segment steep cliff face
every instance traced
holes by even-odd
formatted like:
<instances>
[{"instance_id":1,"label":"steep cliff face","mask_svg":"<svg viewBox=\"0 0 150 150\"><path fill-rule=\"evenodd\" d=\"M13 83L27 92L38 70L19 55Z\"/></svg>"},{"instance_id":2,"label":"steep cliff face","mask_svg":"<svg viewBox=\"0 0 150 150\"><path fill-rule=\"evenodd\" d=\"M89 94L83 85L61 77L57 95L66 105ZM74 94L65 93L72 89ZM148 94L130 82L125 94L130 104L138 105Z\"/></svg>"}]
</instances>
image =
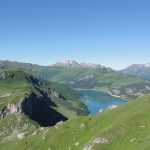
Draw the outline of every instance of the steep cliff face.
<instances>
[{"instance_id":1,"label":"steep cliff face","mask_svg":"<svg viewBox=\"0 0 150 150\"><path fill-rule=\"evenodd\" d=\"M52 126L56 124L56 123L60 121L64 121L68 119L61 114L52 108L52 106L55 106L55 104L51 102L50 98L46 95L42 95L38 96L32 92L29 96L24 99L21 103L21 108L22 112L28 116L33 120L39 123L40 125L45 126Z\"/></svg>"},{"instance_id":2,"label":"steep cliff face","mask_svg":"<svg viewBox=\"0 0 150 150\"><path fill-rule=\"evenodd\" d=\"M34 93L31 93L28 95L21 101L17 104L9 104L5 107L3 109L1 113L1 118L3 118L8 115L12 114L23 113L30 118L39 124L43 126L52 126L56 124L56 123L60 121L64 121L68 119L61 114L52 108L50 107L55 105L51 102L51 101L47 95L42 95L38 96Z\"/></svg>"}]
</instances>

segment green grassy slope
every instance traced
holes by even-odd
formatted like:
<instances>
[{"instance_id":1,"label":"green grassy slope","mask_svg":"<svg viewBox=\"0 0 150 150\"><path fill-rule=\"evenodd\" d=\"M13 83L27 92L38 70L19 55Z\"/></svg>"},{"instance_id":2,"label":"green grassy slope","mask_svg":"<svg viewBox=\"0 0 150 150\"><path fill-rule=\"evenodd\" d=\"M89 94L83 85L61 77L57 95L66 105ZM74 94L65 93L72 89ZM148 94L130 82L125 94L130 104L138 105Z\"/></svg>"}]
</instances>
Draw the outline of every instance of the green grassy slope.
<instances>
[{"instance_id":1,"label":"green grassy slope","mask_svg":"<svg viewBox=\"0 0 150 150\"><path fill-rule=\"evenodd\" d=\"M26 74L22 73L24 72L18 71L2 71L0 72L1 76L3 73L5 77L5 79L0 79L0 109L1 109L9 103L14 103L14 104L19 102L25 95L25 94L30 92L32 89L33 88L31 84L29 84L27 80L25 78Z\"/></svg>"},{"instance_id":2,"label":"green grassy slope","mask_svg":"<svg viewBox=\"0 0 150 150\"><path fill-rule=\"evenodd\" d=\"M97 116L79 117L73 118L66 122L58 124L55 127L47 128L37 132L37 135L33 136L29 136L21 140L15 140L10 142L2 143L0 146L2 150L7 149L15 150L20 148L24 150L28 149L37 150L37 149L41 150L45 149L58 150L113 150L150 150L150 119L149 115L150 111L150 95L148 95L135 100L130 102L113 110L103 112L100 114L95 115Z\"/></svg>"},{"instance_id":3,"label":"green grassy slope","mask_svg":"<svg viewBox=\"0 0 150 150\"><path fill-rule=\"evenodd\" d=\"M16 135L23 132L31 132L31 133L36 130L41 126L35 122L25 115L20 113L16 113L18 114L13 114L5 116L3 119L0 119L0 143L2 143L6 141L10 141L16 138Z\"/></svg>"}]
</instances>

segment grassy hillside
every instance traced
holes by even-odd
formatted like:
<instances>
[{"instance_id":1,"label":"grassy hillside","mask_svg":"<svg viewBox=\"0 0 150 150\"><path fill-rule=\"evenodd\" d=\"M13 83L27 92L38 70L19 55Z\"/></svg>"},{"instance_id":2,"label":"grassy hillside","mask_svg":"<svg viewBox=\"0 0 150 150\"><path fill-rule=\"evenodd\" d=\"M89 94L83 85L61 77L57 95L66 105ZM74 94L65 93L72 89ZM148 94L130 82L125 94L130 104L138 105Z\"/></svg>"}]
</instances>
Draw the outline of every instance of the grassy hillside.
<instances>
[{"instance_id":1,"label":"grassy hillside","mask_svg":"<svg viewBox=\"0 0 150 150\"><path fill-rule=\"evenodd\" d=\"M0 143L5 143L6 141L10 141L16 138L21 138L24 136L31 135L36 130L40 129L41 126L50 126L54 125L58 122L63 121L78 115L88 115L88 111L86 107L79 99L79 94L75 91L71 89L66 86L61 85L40 79L38 79L20 70L7 71L0 71Z\"/></svg>"},{"instance_id":2,"label":"grassy hillside","mask_svg":"<svg viewBox=\"0 0 150 150\"><path fill-rule=\"evenodd\" d=\"M7 149L15 150L20 148L25 150L30 149L34 150L38 149L57 150L109 150L114 150L118 149L123 150L150 150L150 119L149 115L150 111L150 96L147 90L147 95L127 103L113 110L106 110L94 116L76 116L79 115L87 115L88 113L84 104L78 101L79 97L78 93L62 83L61 85L40 79L38 79L28 74L21 71L1 71L0 76L0 149L4 150ZM126 91L126 85L128 88L128 92L131 93L131 89L135 88L140 89L141 93L144 93L143 89L149 87L149 83L139 78L136 78L132 81L130 77L125 75L124 76L111 70L107 70L104 67L100 77L105 81L109 79L115 80L120 79L115 84L115 89L122 88L121 92ZM81 84L83 80L89 80L84 83L86 83L94 77L85 74L88 73L96 75L97 70L89 69L86 71L79 68L73 69L68 74L66 68L58 68L60 71L64 70L64 74L73 76L78 73L82 74L82 76L86 75L86 78L81 78L77 80ZM52 127L42 127L40 126L43 122L49 124L50 123L56 125ZM63 117L70 118L68 121L64 122L60 120L67 120ZM71 84L67 77L65 81ZM116 87L124 81L121 87ZM108 89L109 85L102 86ZM33 115L29 114L34 111ZM110 87L110 90L114 88ZM99 75L101 71L97 74ZM115 77L113 78L115 72ZM47 122L44 121L50 120Z\"/></svg>"},{"instance_id":3,"label":"grassy hillside","mask_svg":"<svg viewBox=\"0 0 150 150\"><path fill-rule=\"evenodd\" d=\"M24 97L26 93L29 93L32 89L32 85L28 83L29 82L25 79L26 75L22 72L18 71L19 72L15 71L1 71L0 74L0 79L1 77L0 82L0 109L1 109L9 103L17 103Z\"/></svg>"},{"instance_id":4,"label":"grassy hillside","mask_svg":"<svg viewBox=\"0 0 150 150\"><path fill-rule=\"evenodd\" d=\"M149 115L150 111L150 95L148 95L135 100L130 102L113 110L105 111L95 116L79 117L73 118L66 122L57 124L55 127L47 128L37 131L36 135L32 136L28 136L21 140L15 140L8 142L3 143L0 145L2 150L7 149L15 150L20 148L23 149L30 149L34 150L39 149L64 150L68 149L69 150L115 150L119 149L120 150L149 150L150 148L150 119Z\"/></svg>"},{"instance_id":5,"label":"grassy hillside","mask_svg":"<svg viewBox=\"0 0 150 150\"><path fill-rule=\"evenodd\" d=\"M37 79L30 75L21 71L1 71L0 74L0 110L1 110L6 106L11 103L16 104L23 100L26 96L32 93L33 93L38 97L45 94L46 95L49 102L53 103L52 108L63 114L68 118L77 115L87 115L88 113L86 106L81 102L79 100L79 94L66 86L61 85L42 80L43 79Z\"/></svg>"}]
</instances>

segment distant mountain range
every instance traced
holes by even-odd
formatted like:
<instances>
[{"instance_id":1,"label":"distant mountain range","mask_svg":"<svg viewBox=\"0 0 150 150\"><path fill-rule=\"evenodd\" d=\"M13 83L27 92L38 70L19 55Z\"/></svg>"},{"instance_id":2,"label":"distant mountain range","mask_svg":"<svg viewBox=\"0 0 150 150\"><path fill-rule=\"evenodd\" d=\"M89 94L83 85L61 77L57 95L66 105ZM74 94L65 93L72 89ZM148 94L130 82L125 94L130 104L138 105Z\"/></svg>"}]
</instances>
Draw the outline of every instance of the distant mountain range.
<instances>
[{"instance_id":1,"label":"distant mountain range","mask_svg":"<svg viewBox=\"0 0 150 150\"><path fill-rule=\"evenodd\" d=\"M150 91L150 81L142 79L142 78L135 76L122 73L123 72L116 71L110 68L104 67L100 65L91 64L85 63L79 63L73 60L69 60L67 61L61 62L57 62L57 63L51 66L44 66L36 65L28 63L24 63L7 61L0 61L0 70L14 70L18 69L29 73L36 77L41 78L45 80L55 82L61 84L65 84L70 87L73 88L91 89L105 91L110 93L111 94L122 97L123 98L132 99Z\"/></svg>"},{"instance_id":2,"label":"distant mountain range","mask_svg":"<svg viewBox=\"0 0 150 150\"><path fill-rule=\"evenodd\" d=\"M65 61L60 61L55 64L54 65L54 66L63 67L68 67L73 68L77 67L86 68L103 68L105 67L99 64L87 63L78 63L77 61L73 60L67 60Z\"/></svg>"},{"instance_id":3,"label":"distant mountain range","mask_svg":"<svg viewBox=\"0 0 150 150\"><path fill-rule=\"evenodd\" d=\"M148 80L150 80L150 64L148 63L144 64L134 64L120 71L125 74L138 76Z\"/></svg>"}]
</instances>

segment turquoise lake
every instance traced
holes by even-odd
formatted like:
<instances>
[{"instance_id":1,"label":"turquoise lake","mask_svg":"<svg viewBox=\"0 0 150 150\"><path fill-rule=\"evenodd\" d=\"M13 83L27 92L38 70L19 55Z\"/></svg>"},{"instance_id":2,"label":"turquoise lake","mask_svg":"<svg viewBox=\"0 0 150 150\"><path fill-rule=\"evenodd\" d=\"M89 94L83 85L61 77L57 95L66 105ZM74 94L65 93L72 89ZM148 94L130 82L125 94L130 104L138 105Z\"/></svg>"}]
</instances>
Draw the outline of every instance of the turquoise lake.
<instances>
[{"instance_id":1,"label":"turquoise lake","mask_svg":"<svg viewBox=\"0 0 150 150\"><path fill-rule=\"evenodd\" d=\"M81 95L81 100L85 103L88 108L88 109L92 115L93 115L99 112L100 109L106 109L111 105L120 105L126 103L126 101L120 98L117 98L109 95L109 94L97 91L87 90L78 90L78 92L80 92L82 96Z\"/></svg>"}]
</instances>

